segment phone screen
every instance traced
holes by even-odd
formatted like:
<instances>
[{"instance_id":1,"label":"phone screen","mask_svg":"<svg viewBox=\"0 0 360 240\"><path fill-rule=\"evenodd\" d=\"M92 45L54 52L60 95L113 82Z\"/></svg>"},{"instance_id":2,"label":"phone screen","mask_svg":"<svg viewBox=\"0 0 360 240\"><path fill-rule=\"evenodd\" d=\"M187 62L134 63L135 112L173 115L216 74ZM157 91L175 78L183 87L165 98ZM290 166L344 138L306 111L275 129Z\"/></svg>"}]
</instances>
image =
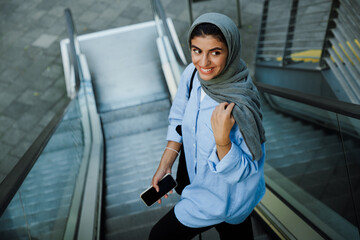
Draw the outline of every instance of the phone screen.
<instances>
[{"instance_id":1,"label":"phone screen","mask_svg":"<svg viewBox=\"0 0 360 240\"><path fill-rule=\"evenodd\" d=\"M170 174L166 174L158 183L159 188L159 192L156 192L155 188L151 186L151 187L144 191L140 196L141 198L147 206L151 206L153 204L159 199L162 197L172 189L176 187L177 185L176 181L173 178Z\"/></svg>"}]
</instances>

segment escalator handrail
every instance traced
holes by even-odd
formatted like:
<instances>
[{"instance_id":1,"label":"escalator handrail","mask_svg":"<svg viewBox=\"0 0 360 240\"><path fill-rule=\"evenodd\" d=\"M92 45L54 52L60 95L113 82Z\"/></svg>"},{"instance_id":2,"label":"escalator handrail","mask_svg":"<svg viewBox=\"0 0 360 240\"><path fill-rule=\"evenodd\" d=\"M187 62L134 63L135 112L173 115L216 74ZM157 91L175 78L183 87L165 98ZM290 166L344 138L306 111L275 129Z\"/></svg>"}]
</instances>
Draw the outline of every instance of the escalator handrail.
<instances>
[{"instance_id":1,"label":"escalator handrail","mask_svg":"<svg viewBox=\"0 0 360 240\"><path fill-rule=\"evenodd\" d=\"M79 49L76 36L76 30L72 19L72 14L69 8L68 8L64 10L64 11L66 19L67 28L70 44L69 43L70 49L70 58L72 59L74 67L75 87L75 92L78 92L80 85L79 66L80 65L78 57L79 51Z\"/></svg>"},{"instance_id":2,"label":"escalator handrail","mask_svg":"<svg viewBox=\"0 0 360 240\"><path fill-rule=\"evenodd\" d=\"M165 35L168 36L169 41L172 49L175 55L175 57L178 63L184 66L186 66L187 65L186 60L183 59L180 55L176 47L176 45L172 37L172 35L166 20L167 18L162 4L160 0L151 0L152 6L154 13L154 15L158 15L161 20L165 31Z\"/></svg>"},{"instance_id":3,"label":"escalator handrail","mask_svg":"<svg viewBox=\"0 0 360 240\"><path fill-rule=\"evenodd\" d=\"M360 119L360 105L330 99L318 96L308 94L294 90L275 86L255 81L254 82L258 89L262 92L267 93L298 102L313 106L322 109L332 112L336 113L353 118Z\"/></svg>"},{"instance_id":4,"label":"escalator handrail","mask_svg":"<svg viewBox=\"0 0 360 240\"><path fill-rule=\"evenodd\" d=\"M65 9L65 13L66 17L69 36L70 51L70 55L73 59L74 68L78 68L78 73L75 74L76 90L83 89L88 117L85 124L89 127L88 137L88 146L85 146L85 150L82 162L82 174L79 173L75 188L79 190L74 192L66 228L64 238L69 239L100 239L100 230L102 191L104 147L103 136L100 120L98 113L92 84L90 71L89 71L85 55L81 53L75 27L70 9Z\"/></svg>"}]
</instances>

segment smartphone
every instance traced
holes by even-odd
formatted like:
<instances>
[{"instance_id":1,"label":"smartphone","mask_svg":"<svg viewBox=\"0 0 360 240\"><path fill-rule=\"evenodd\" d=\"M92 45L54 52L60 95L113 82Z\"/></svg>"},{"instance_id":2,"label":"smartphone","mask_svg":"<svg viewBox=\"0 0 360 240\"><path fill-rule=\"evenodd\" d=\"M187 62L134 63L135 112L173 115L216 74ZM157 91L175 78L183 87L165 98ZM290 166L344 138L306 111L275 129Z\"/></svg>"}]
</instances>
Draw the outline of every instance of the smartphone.
<instances>
[{"instance_id":1,"label":"smartphone","mask_svg":"<svg viewBox=\"0 0 360 240\"><path fill-rule=\"evenodd\" d=\"M151 206L153 204L171 190L177 186L177 183L173 178L168 172L158 183L159 188L159 192L157 192L155 188L151 186L142 193L141 192L140 197L147 206Z\"/></svg>"}]
</instances>

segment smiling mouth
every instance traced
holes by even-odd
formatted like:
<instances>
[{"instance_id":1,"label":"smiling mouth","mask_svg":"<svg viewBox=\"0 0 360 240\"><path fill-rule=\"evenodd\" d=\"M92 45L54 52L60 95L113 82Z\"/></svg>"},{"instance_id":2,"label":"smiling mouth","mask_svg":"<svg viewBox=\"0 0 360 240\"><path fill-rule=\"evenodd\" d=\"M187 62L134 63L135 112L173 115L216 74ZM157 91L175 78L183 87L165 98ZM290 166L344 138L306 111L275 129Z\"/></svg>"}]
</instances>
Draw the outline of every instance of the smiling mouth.
<instances>
[{"instance_id":1,"label":"smiling mouth","mask_svg":"<svg viewBox=\"0 0 360 240\"><path fill-rule=\"evenodd\" d=\"M201 68L200 66L200 71L205 74L209 74L213 72L214 68Z\"/></svg>"}]
</instances>

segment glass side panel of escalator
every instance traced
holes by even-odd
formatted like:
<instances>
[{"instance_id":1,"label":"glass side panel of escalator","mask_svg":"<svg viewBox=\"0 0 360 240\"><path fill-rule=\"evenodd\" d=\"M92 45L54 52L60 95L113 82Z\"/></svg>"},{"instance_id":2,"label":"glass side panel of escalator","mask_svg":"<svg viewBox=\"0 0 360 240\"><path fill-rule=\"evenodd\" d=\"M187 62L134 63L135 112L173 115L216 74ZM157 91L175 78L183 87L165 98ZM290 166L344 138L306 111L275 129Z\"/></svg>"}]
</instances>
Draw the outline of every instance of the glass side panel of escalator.
<instances>
[{"instance_id":1,"label":"glass side panel of escalator","mask_svg":"<svg viewBox=\"0 0 360 240\"><path fill-rule=\"evenodd\" d=\"M359 203L355 203L355 196L359 200L360 178L360 163L359 159L360 149L360 127L359 120L346 118L337 114L303 104L278 97L267 95L268 104L263 105L264 122L267 138L267 154L265 171L266 181L270 189L274 191L311 223L331 238L346 239L359 239L358 220ZM345 154L343 146L345 146Z\"/></svg>"},{"instance_id":2,"label":"glass side panel of escalator","mask_svg":"<svg viewBox=\"0 0 360 240\"><path fill-rule=\"evenodd\" d=\"M76 180L82 158L84 147L83 131L80 107L78 97L70 103L67 111L59 125L33 167L27 176L0 219L0 239L62 239L64 234Z\"/></svg>"}]
</instances>

